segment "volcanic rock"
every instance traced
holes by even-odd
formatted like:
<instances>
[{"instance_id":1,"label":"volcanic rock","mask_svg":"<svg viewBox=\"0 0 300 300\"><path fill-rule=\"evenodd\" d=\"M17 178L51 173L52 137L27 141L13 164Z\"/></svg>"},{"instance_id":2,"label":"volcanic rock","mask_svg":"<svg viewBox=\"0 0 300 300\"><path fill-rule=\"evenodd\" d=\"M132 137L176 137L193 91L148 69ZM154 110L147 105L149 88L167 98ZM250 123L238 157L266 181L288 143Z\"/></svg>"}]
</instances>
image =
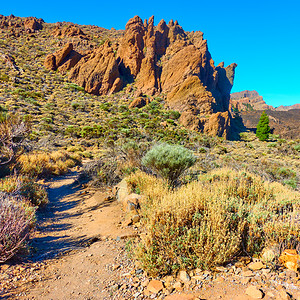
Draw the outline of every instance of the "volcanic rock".
<instances>
[{"instance_id":1,"label":"volcanic rock","mask_svg":"<svg viewBox=\"0 0 300 300\"><path fill-rule=\"evenodd\" d=\"M53 36L58 37L58 36L65 37L72 37L76 36L82 38L86 38L86 36L84 32L78 27L74 25L63 26L62 29L60 25L56 26L52 32Z\"/></svg>"},{"instance_id":2,"label":"volcanic rock","mask_svg":"<svg viewBox=\"0 0 300 300\"><path fill-rule=\"evenodd\" d=\"M71 70L69 77L70 80L85 88L88 93L99 95L100 94L107 94L119 91L123 85L118 68L118 64L115 58L115 54L113 49L108 41L99 48L84 56Z\"/></svg>"},{"instance_id":3,"label":"volcanic rock","mask_svg":"<svg viewBox=\"0 0 300 300\"><path fill-rule=\"evenodd\" d=\"M68 43L61 49L52 54L47 55L44 64L45 68L49 69L50 70L57 70L61 72L64 72L70 69L75 66L80 59L81 59L82 55L77 52L73 50L73 45L72 43Z\"/></svg>"},{"instance_id":4,"label":"volcanic rock","mask_svg":"<svg viewBox=\"0 0 300 300\"><path fill-rule=\"evenodd\" d=\"M133 108L138 107L136 108L141 108L148 104L149 103L149 99L147 98L141 97L139 97L135 99L130 103L129 108Z\"/></svg>"},{"instance_id":5,"label":"volcanic rock","mask_svg":"<svg viewBox=\"0 0 300 300\"><path fill-rule=\"evenodd\" d=\"M41 30L43 27L42 23L44 23L45 22L41 19L37 19L36 17L27 17L29 18L25 18L24 25L26 31L30 33L39 30Z\"/></svg>"},{"instance_id":6,"label":"volcanic rock","mask_svg":"<svg viewBox=\"0 0 300 300\"><path fill-rule=\"evenodd\" d=\"M263 99L263 97L259 95L257 91L249 91L248 90L244 91L235 93L232 93L230 97L230 101L231 107L240 111L263 110L274 110L274 107L266 104L266 103Z\"/></svg>"},{"instance_id":7,"label":"volcanic rock","mask_svg":"<svg viewBox=\"0 0 300 300\"><path fill-rule=\"evenodd\" d=\"M167 93L166 104L169 108L179 111L182 115L179 121L188 128L202 132L217 134L219 136L228 137L230 124L229 102L236 64L232 64L225 68L223 63L215 67L202 32L198 32L187 35L177 21L170 21L167 25L163 19L154 27L154 16L143 22L140 17L136 16L128 21L124 34L117 44L112 44L108 41L97 49L86 54L82 58L78 55L69 53L74 50L67 45L60 52L53 53L56 59L54 68L54 60L52 56L46 57L45 66L51 69L58 68L60 72L71 69L69 79L84 88L86 92L98 95L116 93L129 83L134 83L140 94L153 95L163 93ZM82 34L74 28L67 27L63 30L59 27L54 34ZM145 104L140 98L139 100L131 104L131 107L140 107ZM65 59L68 55L77 58L66 63Z\"/></svg>"}]
</instances>

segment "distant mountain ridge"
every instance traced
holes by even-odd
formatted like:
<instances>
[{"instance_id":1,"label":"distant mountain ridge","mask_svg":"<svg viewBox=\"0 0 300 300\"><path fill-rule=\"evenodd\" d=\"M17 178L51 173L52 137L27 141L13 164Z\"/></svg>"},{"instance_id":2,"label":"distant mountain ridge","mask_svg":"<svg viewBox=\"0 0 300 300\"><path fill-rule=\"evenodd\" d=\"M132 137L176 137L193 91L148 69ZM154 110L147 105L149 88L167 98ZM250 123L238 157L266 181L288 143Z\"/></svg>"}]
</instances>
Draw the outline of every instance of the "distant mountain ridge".
<instances>
[{"instance_id":1,"label":"distant mountain ridge","mask_svg":"<svg viewBox=\"0 0 300 300\"><path fill-rule=\"evenodd\" d=\"M286 111L294 109L300 109L300 103L288 106L284 106L282 105L276 108L272 106L267 104L264 100L262 96L260 96L258 92L254 90L252 91L246 90L240 92L232 93L230 97L230 104L232 109L236 109L240 111L266 110L279 111Z\"/></svg>"}]
</instances>

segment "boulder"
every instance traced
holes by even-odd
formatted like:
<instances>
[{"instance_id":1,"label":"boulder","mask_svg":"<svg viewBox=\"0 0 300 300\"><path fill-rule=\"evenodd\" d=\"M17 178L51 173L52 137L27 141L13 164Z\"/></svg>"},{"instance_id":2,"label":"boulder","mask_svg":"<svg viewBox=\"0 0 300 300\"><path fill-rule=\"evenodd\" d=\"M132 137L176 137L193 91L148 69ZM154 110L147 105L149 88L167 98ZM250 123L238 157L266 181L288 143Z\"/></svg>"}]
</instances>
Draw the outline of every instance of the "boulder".
<instances>
[{"instance_id":1,"label":"boulder","mask_svg":"<svg viewBox=\"0 0 300 300\"><path fill-rule=\"evenodd\" d=\"M255 286L252 285L250 286L246 289L246 294L255 299L262 299L264 296L263 292Z\"/></svg>"},{"instance_id":2,"label":"boulder","mask_svg":"<svg viewBox=\"0 0 300 300\"><path fill-rule=\"evenodd\" d=\"M55 55L51 54L50 54L48 55L47 55L44 62L44 66L46 69L55 71L57 69L56 64L56 60Z\"/></svg>"},{"instance_id":3,"label":"boulder","mask_svg":"<svg viewBox=\"0 0 300 300\"><path fill-rule=\"evenodd\" d=\"M71 43L67 43L63 48L57 51L53 54L55 56L56 60L56 66L59 67L67 56L68 56L73 49L73 44Z\"/></svg>"},{"instance_id":4,"label":"boulder","mask_svg":"<svg viewBox=\"0 0 300 300\"><path fill-rule=\"evenodd\" d=\"M73 44L68 42L65 46L52 54L47 55L44 64L45 68L49 69L50 70L57 70L60 72L65 72L75 66L79 61L82 57L82 55L77 52L73 50Z\"/></svg>"},{"instance_id":5,"label":"boulder","mask_svg":"<svg viewBox=\"0 0 300 300\"><path fill-rule=\"evenodd\" d=\"M157 293L161 291L164 287L162 282L158 280L151 280L148 285L147 288L147 289L149 292L157 294Z\"/></svg>"},{"instance_id":6,"label":"boulder","mask_svg":"<svg viewBox=\"0 0 300 300\"><path fill-rule=\"evenodd\" d=\"M139 97L135 99L129 104L129 108L133 108L138 107L136 108L141 108L145 106L149 103L149 99L147 98L141 97Z\"/></svg>"},{"instance_id":7,"label":"boulder","mask_svg":"<svg viewBox=\"0 0 300 300\"><path fill-rule=\"evenodd\" d=\"M27 17L29 18L25 18L24 23L25 30L30 33L34 32L35 31L43 29L43 25L44 21L42 19L38 19L34 17Z\"/></svg>"},{"instance_id":8,"label":"boulder","mask_svg":"<svg viewBox=\"0 0 300 300\"><path fill-rule=\"evenodd\" d=\"M62 26L62 28L60 25L56 26L52 32L52 35L56 37L60 36L63 37L74 37L76 36L82 38L86 38L86 36L84 32L78 27L74 25Z\"/></svg>"},{"instance_id":9,"label":"boulder","mask_svg":"<svg viewBox=\"0 0 300 300\"><path fill-rule=\"evenodd\" d=\"M283 265L289 270L297 272L297 270L299 266L300 261L300 257L295 249L285 249L281 254L279 258L279 262Z\"/></svg>"}]
</instances>

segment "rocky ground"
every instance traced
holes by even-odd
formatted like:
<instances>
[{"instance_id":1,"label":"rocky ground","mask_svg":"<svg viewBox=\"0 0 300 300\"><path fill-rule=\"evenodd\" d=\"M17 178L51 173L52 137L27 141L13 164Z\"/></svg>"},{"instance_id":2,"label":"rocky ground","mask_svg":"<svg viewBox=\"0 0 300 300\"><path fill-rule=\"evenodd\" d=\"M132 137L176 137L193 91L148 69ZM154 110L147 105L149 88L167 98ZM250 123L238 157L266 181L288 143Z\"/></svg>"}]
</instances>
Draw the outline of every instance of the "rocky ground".
<instances>
[{"instance_id":1,"label":"rocky ground","mask_svg":"<svg viewBox=\"0 0 300 300\"><path fill-rule=\"evenodd\" d=\"M251 262L251 258L245 258L240 261L218 268L213 272L200 270L182 271L176 276L168 276L161 278L150 278L129 255L126 249L130 240L138 236L138 227L124 225L124 214L119 203L110 197L110 190L97 190L79 185L77 171L68 175L47 183L49 190L50 204L39 214L38 227L33 237L29 254L23 254L23 260L15 260L1 266L0 273L0 296L4 299L168 299L293 299L300 299L300 279L297 273L278 266L266 266L258 260Z\"/></svg>"}]
</instances>

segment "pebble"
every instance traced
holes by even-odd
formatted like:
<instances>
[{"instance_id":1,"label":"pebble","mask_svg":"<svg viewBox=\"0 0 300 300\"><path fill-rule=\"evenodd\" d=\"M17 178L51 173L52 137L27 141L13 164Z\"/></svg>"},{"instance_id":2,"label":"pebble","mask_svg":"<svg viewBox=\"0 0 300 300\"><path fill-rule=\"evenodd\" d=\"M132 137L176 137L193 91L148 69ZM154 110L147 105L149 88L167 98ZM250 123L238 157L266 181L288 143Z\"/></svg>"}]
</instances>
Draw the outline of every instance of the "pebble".
<instances>
[{"instance_id":1,"label":"pebble","mask_svg":"<svg viewBox=\"0 0 300 300\"><path fill-rule=\"evenodd\" d=\"M147 288L147 290L151 292L151 293L155 293L156 294L160 292L163 288L164 287L162 282L158 280L151 280L148 285Z\"/></svg>"},{"instance_id":2,"label":"pebble","mask_svg":"<svg viewBox=\"0 0 300 300\"><path fill-rule=\"evenodd\" d=\"M249 286L248 286L246 290L246 294L255 299L262 299L264 296L263 292L255 286L251 285Z\"/></svg>"}]
</instances>

